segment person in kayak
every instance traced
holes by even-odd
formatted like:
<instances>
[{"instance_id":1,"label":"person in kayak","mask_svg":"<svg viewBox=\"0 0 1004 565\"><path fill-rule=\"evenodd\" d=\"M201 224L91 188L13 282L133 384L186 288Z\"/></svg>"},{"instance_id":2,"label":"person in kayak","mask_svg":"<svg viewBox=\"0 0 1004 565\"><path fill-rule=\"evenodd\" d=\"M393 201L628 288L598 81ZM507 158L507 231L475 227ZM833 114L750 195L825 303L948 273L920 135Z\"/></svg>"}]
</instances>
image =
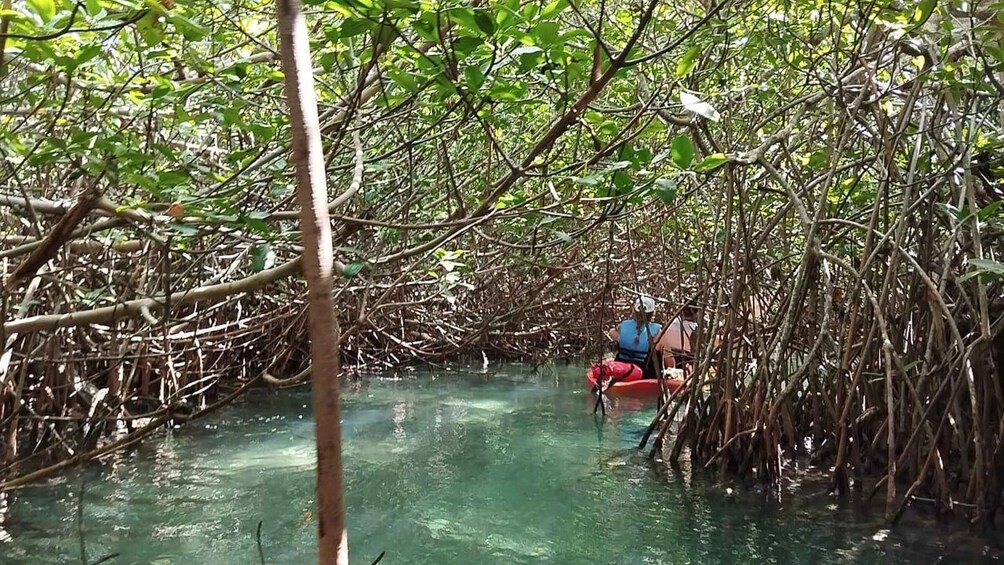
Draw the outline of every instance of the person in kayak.
<instances>
[{"instance_id":1,"label":"person in kayak","mask_svg":"<svg viewBox=\"0 0 1004 565\"><path fill-rule=\"evenodd\" d=\"M695 304L689 304L684 307L679 316L673 319L657 342L655 349L665 360L665 368L683 368L687 365L693 365L693 353L692 348L697 339L696 335L700 310Z\"/></svg>"},{"instance_id":2,"label":"person in kayak","mask_svg":"<svg viewBox=\"0 0 1004 565\"><path fill-rule=\"evenodd\" d=\"M661 324L652 321L655 313L655 301L650 297L641 295L634 301L632 314L631 318L623 321L616 327L609 330L608 335L617 345L616 361L632 363L642 369L644 379L656 379L656 371L662 368L662 362L653 363L649 360L650 344L656 341L662 328Z\"/></svg>"}]
</instances>

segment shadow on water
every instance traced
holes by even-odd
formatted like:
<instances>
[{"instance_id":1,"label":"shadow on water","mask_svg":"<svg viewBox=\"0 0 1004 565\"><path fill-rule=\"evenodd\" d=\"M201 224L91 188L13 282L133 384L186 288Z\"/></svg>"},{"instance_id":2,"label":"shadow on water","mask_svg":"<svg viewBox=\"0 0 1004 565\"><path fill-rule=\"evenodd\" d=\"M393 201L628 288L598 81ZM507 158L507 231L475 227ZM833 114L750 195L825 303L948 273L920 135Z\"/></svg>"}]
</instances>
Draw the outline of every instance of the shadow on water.
<instances>
[{"instance_id":1,"label":"shadow on water","mask_svg":"<svg viewBox=\"0 0 1004 565\"><path fill-rule=\"evenodd\" d=\"M881 515L826 497L824 485L808 475L783 486L778 496L691 469L686 461L676 466L652 463L635 448L655 408L636 399L611 399L605 420L592 415L593 399L584 388L582 368L562 367L544 375L514 364L494 373L466 369L398 378L367 378L346 386L343 428L351 550L356 563L368 563L386 549L384 564L511 563L969 563L998 561L1001 543L917 519L891 532L882 529ZM86 469L20 491L0 505L0 563L80 563L76 523L79 480L87 480L88 492L82 514L89 555L120 554L112 563L259 563L256 533L261 525L261 551L269 564L312 561L316 522L313 515L314 451L308 392L260 393L198 425L173 432Z\"/></svg>"}]
</instances>

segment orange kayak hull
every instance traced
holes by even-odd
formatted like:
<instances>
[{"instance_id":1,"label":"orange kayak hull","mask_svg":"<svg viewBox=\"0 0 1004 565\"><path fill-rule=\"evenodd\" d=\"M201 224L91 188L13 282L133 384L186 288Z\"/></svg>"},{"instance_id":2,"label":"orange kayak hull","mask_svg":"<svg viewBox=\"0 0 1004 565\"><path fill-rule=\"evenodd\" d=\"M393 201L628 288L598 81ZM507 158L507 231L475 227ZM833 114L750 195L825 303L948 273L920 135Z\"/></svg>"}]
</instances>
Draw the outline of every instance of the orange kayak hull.
<instances>
[{"instance_id":1,"label":"orange kayak hull","mask_svg":"<svg viewBox=\"0 0 1004 565\"><path fill-rule=\"evenodd\" d=\"M656 397L659 393L660 387L658 379L640 379L640 369L636 375L634 370L629 370L623 380L619 380L605 390L605 394L613 396L647 396ZM613 361L606 361L604 368L604 380L608 380L612 376L618 376L625 372L623 366L629 364ZM594 364L587 373L587 382L589 390L595 390L599 376L600 368L599 364ZM684 380L677 378L663 380L663 384L668 392L672 393L684 385Z\"/></svg>"}]
</instances>

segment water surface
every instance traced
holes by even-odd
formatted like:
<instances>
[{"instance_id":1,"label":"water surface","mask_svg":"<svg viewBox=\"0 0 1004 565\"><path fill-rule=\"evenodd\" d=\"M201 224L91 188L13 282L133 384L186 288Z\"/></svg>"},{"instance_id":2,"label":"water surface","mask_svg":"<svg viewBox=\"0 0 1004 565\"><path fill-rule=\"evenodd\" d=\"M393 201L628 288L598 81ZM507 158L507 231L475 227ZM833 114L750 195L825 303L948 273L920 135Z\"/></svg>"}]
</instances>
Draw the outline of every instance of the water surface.
<instances>
[{"instance_id":1,"label":"water surface","mask_svg":"<svg viewBox=\"0 0 1004 565\"><path fill-rule=\"evenodd\" d=\"M370 378L346 391L343 425L351 557L354 563L367 565L382 551L388 552L382 564L550 564L875 563L966 563L998 561L1001 543L962 531L915 524L887 532L878 516L830 499L815 485L786 485L779 501L702 472L651 463L634 449L655 407L635 402L621 402L603 424L594 417L579 367L538 372L512 364L493 374L457 371L392 380ZM129 452L16 493L0 516L0 564L82 563L77 514L83 485L83 538L89 563L116 552L110 563L206 564L258 563L254 529L262 521L262 548L268 563L306 563L315 560L313 427L308 392L261 393L195 424L151 440Z\"/></svg>"}]
</instances>

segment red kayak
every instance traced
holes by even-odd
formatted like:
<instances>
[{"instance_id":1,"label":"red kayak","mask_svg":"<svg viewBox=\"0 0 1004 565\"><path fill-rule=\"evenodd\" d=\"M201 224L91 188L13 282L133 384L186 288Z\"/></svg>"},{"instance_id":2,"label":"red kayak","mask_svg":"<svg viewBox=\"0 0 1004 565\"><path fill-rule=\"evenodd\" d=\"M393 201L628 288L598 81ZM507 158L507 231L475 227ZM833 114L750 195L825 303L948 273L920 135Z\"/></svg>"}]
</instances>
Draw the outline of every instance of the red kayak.
<instances>
[{"instance_id":1,"label":"red kayak","mask_svg":"<svg viewBox=\"0 0 1004 565\"><path fill-rule=\"evenodd\" d=\"M659 383L657 379L643 379L641 369L635 364L609 360L603 362L603 376L604 382L615 379L614 384L605 390L605 394L614 396L619 395L644 396L657 396L659 392ZM595 390L600 371L600 365L595 363L587 373L587 382L590 390ZM682 386L684 381L681 377L663 380L666 390L672 393Z\"/></svg>"}]
</instances>

